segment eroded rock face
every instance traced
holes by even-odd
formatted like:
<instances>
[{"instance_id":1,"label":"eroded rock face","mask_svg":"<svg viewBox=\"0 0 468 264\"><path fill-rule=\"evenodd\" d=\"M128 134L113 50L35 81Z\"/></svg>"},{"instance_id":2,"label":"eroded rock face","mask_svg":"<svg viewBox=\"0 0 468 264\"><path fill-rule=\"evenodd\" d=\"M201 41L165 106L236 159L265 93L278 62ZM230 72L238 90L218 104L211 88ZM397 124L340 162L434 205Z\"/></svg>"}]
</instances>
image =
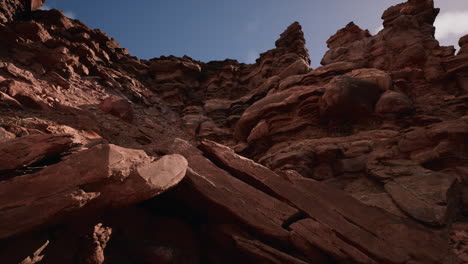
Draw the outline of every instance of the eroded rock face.
<instances>
[{"instance_id":1,"label":"eroded rock face","mask_svg":"<svg viewBox=\"0 0 468 264\"><path fill-rule=\"evenodd\" d=\"M104 98L99 106L101 110L107 113L109 113L122 119L123 120L131 123L133 120L134 116L134 112L131 103L127 100L121 97L115 96L109 96L111 97Z\"/></svg>"},{"instance_id":2,"label":"eroded rock face","mask_svg":"<svg viewBox=\"0 0 468 264\"><path fill-rule=\"evenodd\" d=\"M98 210L104 208L114 208L133 204L153 197L177 184L185 175L187 164L186 159L179 155L165 156L155 162L141 150L132 150L110 145L99 145L88 150L72 155L64 161L47 167L35 173L9 179L0 182L2 208L0 208L3 224L0 233L0 237L4 238L27 231L49 222L54 218L82 210ZM31 218L25 216L32 213L36 216Z\"/></svg>"},{"instance_id":3,"label":"eroded rock face","mask_svg":"<svg viewBox=\"0 0 468 264\"><path fill-rule=\"evenodd\" d=\"M376 112L380 114L395 114L395 115L408 113L413 110L413 104L411 100L404 94L392 91L386 91L380 98L376 105Z\"/></svg>"},{"instance_id":4,"label":"eroded rock face","mask_svg":"<svg viewBox=\"0 0 468 264\"><path fill-rule=\"evenodd\" d=\"M468 129L468 108L466 59L468 40L466 36L460 39L461 50L455 56L453 47L441 47L435 39L433 23L438 11L430 0L411 0L388 9L383 15L384 29L374 36L351 23L328 40L329 51L324 56L321 67L312 70L301 25L295 21L280 35L273 49L261 54L254 64L244 64L233 60L202 62L187 57L166 56L146 61L133 57L113 39L99 30L92 30L80 21L69 19L59 10L37 10L44 1L5 0L0 3L0 150L0 263L137 263L384 263L457 263L466 259L464 218L468 213L467 141Z\"/></svg>"},{"instance_id":5,"label":"eroded rock face","mask_svg":"<svg viewBox=\"0 0 468 264\"><path fill-rule=\"evenodd\" d=\"M380 91L378 86L370 82L348 77L337 77L331 81L324 94L321 99L320 106L320 113L322 118L331 119L352 119L350 120L365 118L374 112L374 108L380 95Z\"/></svg>"},{"instance_id":6,"label":"eroded rock face","mask_svg":"<svg viewBox=\"0 0 468 264\"><path fill-rule=\"evenodd\" d=\"M23 168L38 162L45 161L56 157L70 149L73 142L70 136L64 135L65 136L51 135L31 135L33 136L24 137L14 140L10 140L2 143L0 147L0 173L4 173Z\"/></svg>"}]
</instances>

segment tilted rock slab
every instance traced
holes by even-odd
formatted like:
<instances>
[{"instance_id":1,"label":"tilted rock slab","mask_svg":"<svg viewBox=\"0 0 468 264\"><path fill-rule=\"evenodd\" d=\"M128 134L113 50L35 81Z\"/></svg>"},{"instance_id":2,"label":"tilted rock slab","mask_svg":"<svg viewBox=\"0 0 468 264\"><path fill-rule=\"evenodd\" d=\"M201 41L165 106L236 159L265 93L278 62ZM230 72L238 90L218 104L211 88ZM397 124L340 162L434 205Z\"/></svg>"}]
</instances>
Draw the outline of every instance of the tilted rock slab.
<instances>
[{"instance_id":1,"label":"tilted rock slab","mask_svg":"<svg viewBox=\"0 0 468 264\"><path fill-rule=\"evenodd\" d=\"M50 166L36 173L16 177L0 183L0 240L32 229L51 222L57 218L66 216L70 214L87 210L96 210L120 207L140 202L151 198L178 184L184 178L187 167L187 162L185 158L179 155L167 155L156 161L146 155L144 151L123 148L115 145L98 145L92 148L70 156L64 161Z\"/></svg>"},{"instance_id":2,"label":"tilted rock slab","mask_svg":"<svg viewBox=\"0 0 468 264\"><path fill-rule=\"evenodd\" d=\"M70 149L73 141L70 136L64 135L33 135L31 136L27 136L5 142L0 145L0 173L14 170L23 167L28 166L32 164L58 155L61 153Z\"/></svg>"},{"instance_id":3,"label":"tilted rock slab","mask_svg":"<svg viewBox=\"0 0 468 264\"><path fill-rule=\"evenodd\" d=\"M202 152L188 142L181 139L176 139L167 146L168 150L174 153L182 153L187 158L189 165L186 179L182 185L176 191L183 201L198 209L213 219L217 219L221 218L228 221L241 224L254 232L261 237L277 244L288 244L289 238L288 231L282 227L299 214L298 210L279 200L234 177L230 174L217 166L204 156Z\"/></svg>"},{"instance_id":4,"label":"tilted rock slab","mask_svg":"<svg viewBox=\"0 0 468 264\"><path fill-rule=\"evenodd\" d=\"M200 147L204 150L205 154L215 161L218 165L246 182L277 197L304 212L307 218L290 224L292 243L311 259L315 259L322 251L339 263L443 263L445 258L449 255L447 243L436 234L406 220L386 212L380 209L362 204L345 193L327 186L319 182L304 178L292 179L284 179L267 168L252 161L236 154L229 148L214 142L205 140Z\"/></svg>"}]
</instances>

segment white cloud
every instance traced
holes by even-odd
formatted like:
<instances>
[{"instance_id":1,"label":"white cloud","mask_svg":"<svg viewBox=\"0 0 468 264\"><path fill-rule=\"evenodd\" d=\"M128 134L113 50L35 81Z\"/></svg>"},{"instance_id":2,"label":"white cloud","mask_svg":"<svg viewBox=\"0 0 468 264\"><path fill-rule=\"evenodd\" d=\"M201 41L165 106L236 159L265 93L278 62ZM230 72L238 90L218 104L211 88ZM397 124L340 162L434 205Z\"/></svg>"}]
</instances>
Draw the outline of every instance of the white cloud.
<instances>
[{"instance_id":1,"label":"white cloud","mask_svg":"<svg viewBox=\"0 0 468 264\"><path fill-rule=\"evenodd\" d=\"M455 45L457 48L458 39L468 33L468 9L463 11L456 11L444 12L440 14L437 18L435 22L436 31L435 36L443 45Z\"/></svg>"},{"instance_id":2,"label":"white cloud","mask_svg":"<svg viewBox=\"0 0 468 264\"><path fill-rule=\"evenodd\" d=\"M246 63L255 63L256 59L260 56L259 55L256 51L252 50L250 51L249 51L246 57Z\"/></svg>"},{"instance_id":3,"label":"white cloud","mask_svg":"<svg viewBox=\"0 0 468 264\"><path fill-rule=\"evenodd\" d=\"M75 19L76 18L76 14L74 12L70 11L64 11L64 15L71 19Z\"/></svg>"}]
</instances>

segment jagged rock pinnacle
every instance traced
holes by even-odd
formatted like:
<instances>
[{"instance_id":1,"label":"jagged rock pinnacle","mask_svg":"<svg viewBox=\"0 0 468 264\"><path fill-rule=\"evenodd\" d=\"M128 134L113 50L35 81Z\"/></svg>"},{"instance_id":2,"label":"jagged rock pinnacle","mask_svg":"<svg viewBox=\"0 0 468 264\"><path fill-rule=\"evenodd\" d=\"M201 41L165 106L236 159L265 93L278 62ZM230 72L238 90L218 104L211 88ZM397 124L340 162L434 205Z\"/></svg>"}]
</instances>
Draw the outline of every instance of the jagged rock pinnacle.
<instances>
[{"instance_id":1,"label":"jagged rock pinnacle","mask_svg":"<svg viewBox=\"0 0 468 264\"><path fill-rule=\"evenodd\" d=\"M275 46L280 49L286 49L288 52L297 54L310 64L310 59L308 51L306 47L306 43L302 29L302 27L298 21L293 23L281 34L279 39L275 42Z\"/></svg>"}]
</instances>

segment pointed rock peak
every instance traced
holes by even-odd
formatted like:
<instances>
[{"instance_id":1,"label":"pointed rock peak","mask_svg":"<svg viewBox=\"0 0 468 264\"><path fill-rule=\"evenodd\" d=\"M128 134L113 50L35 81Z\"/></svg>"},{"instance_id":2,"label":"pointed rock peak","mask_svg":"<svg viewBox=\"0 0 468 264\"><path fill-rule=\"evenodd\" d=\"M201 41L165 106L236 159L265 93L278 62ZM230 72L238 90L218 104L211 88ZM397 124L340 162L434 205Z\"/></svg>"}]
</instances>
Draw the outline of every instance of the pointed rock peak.
<instances>
[{"instance_id":1,"label":"pointed rock peak","mask_svg":"<svg viewBox=\"0 0 468 264\"><path fill-rule=\"evenodd\" d=\"M391 25L400 17L406 16L415 18L418 23L423 24L428 24L433 25L434 22L440 10L440 9L434 7L434 0L408 0L407 2L396 5L389 8L384 12L382 16L384 27Z\"/></svg>"},{"instance_id":2,"label":"pointed rock peak","mask_svg":"<svg viewBox=\"0 0 468 264\"><path fill-rule=\"evenodd\" d=\"M353 23L355 22L349 22L351 23L347 24L345 28L338 30L336 34L332 36L327 40L327 44L328 48L332 48L339 47L351 42L359 40L365 38L370 37L371 35L368 30L364 30L362 29L358 26Z\"/></svg>"},{"instance_id":3,"label":"pointed rock peak","mask_svg":"<svg viewBox=\"0 0 468 264\"><path fill-rule=\"evenodd\" d=\"M308 51L306 47L306 43L302 29L302 27L298 21L293 23L281 34L279 39L275 43L276 48L284 50L285 53L294 53L298 55L303 58L306 62L310 64L310 59Z\"/></svg>"},{"instance_id":4,"label":"pointed rock peak","mask_svg":"<svg viewBox=\"0 0 468 264\"><path fill-rule=\"evenodd\" d=\"M304 35L302 30L302 26L297 21L293 23L280 35L280 38L276 41L275 45L279 48L282 47L286 47L290 45L292 43L296 41L301 41L305 43Z\"/></svg>"}]
</instances>

